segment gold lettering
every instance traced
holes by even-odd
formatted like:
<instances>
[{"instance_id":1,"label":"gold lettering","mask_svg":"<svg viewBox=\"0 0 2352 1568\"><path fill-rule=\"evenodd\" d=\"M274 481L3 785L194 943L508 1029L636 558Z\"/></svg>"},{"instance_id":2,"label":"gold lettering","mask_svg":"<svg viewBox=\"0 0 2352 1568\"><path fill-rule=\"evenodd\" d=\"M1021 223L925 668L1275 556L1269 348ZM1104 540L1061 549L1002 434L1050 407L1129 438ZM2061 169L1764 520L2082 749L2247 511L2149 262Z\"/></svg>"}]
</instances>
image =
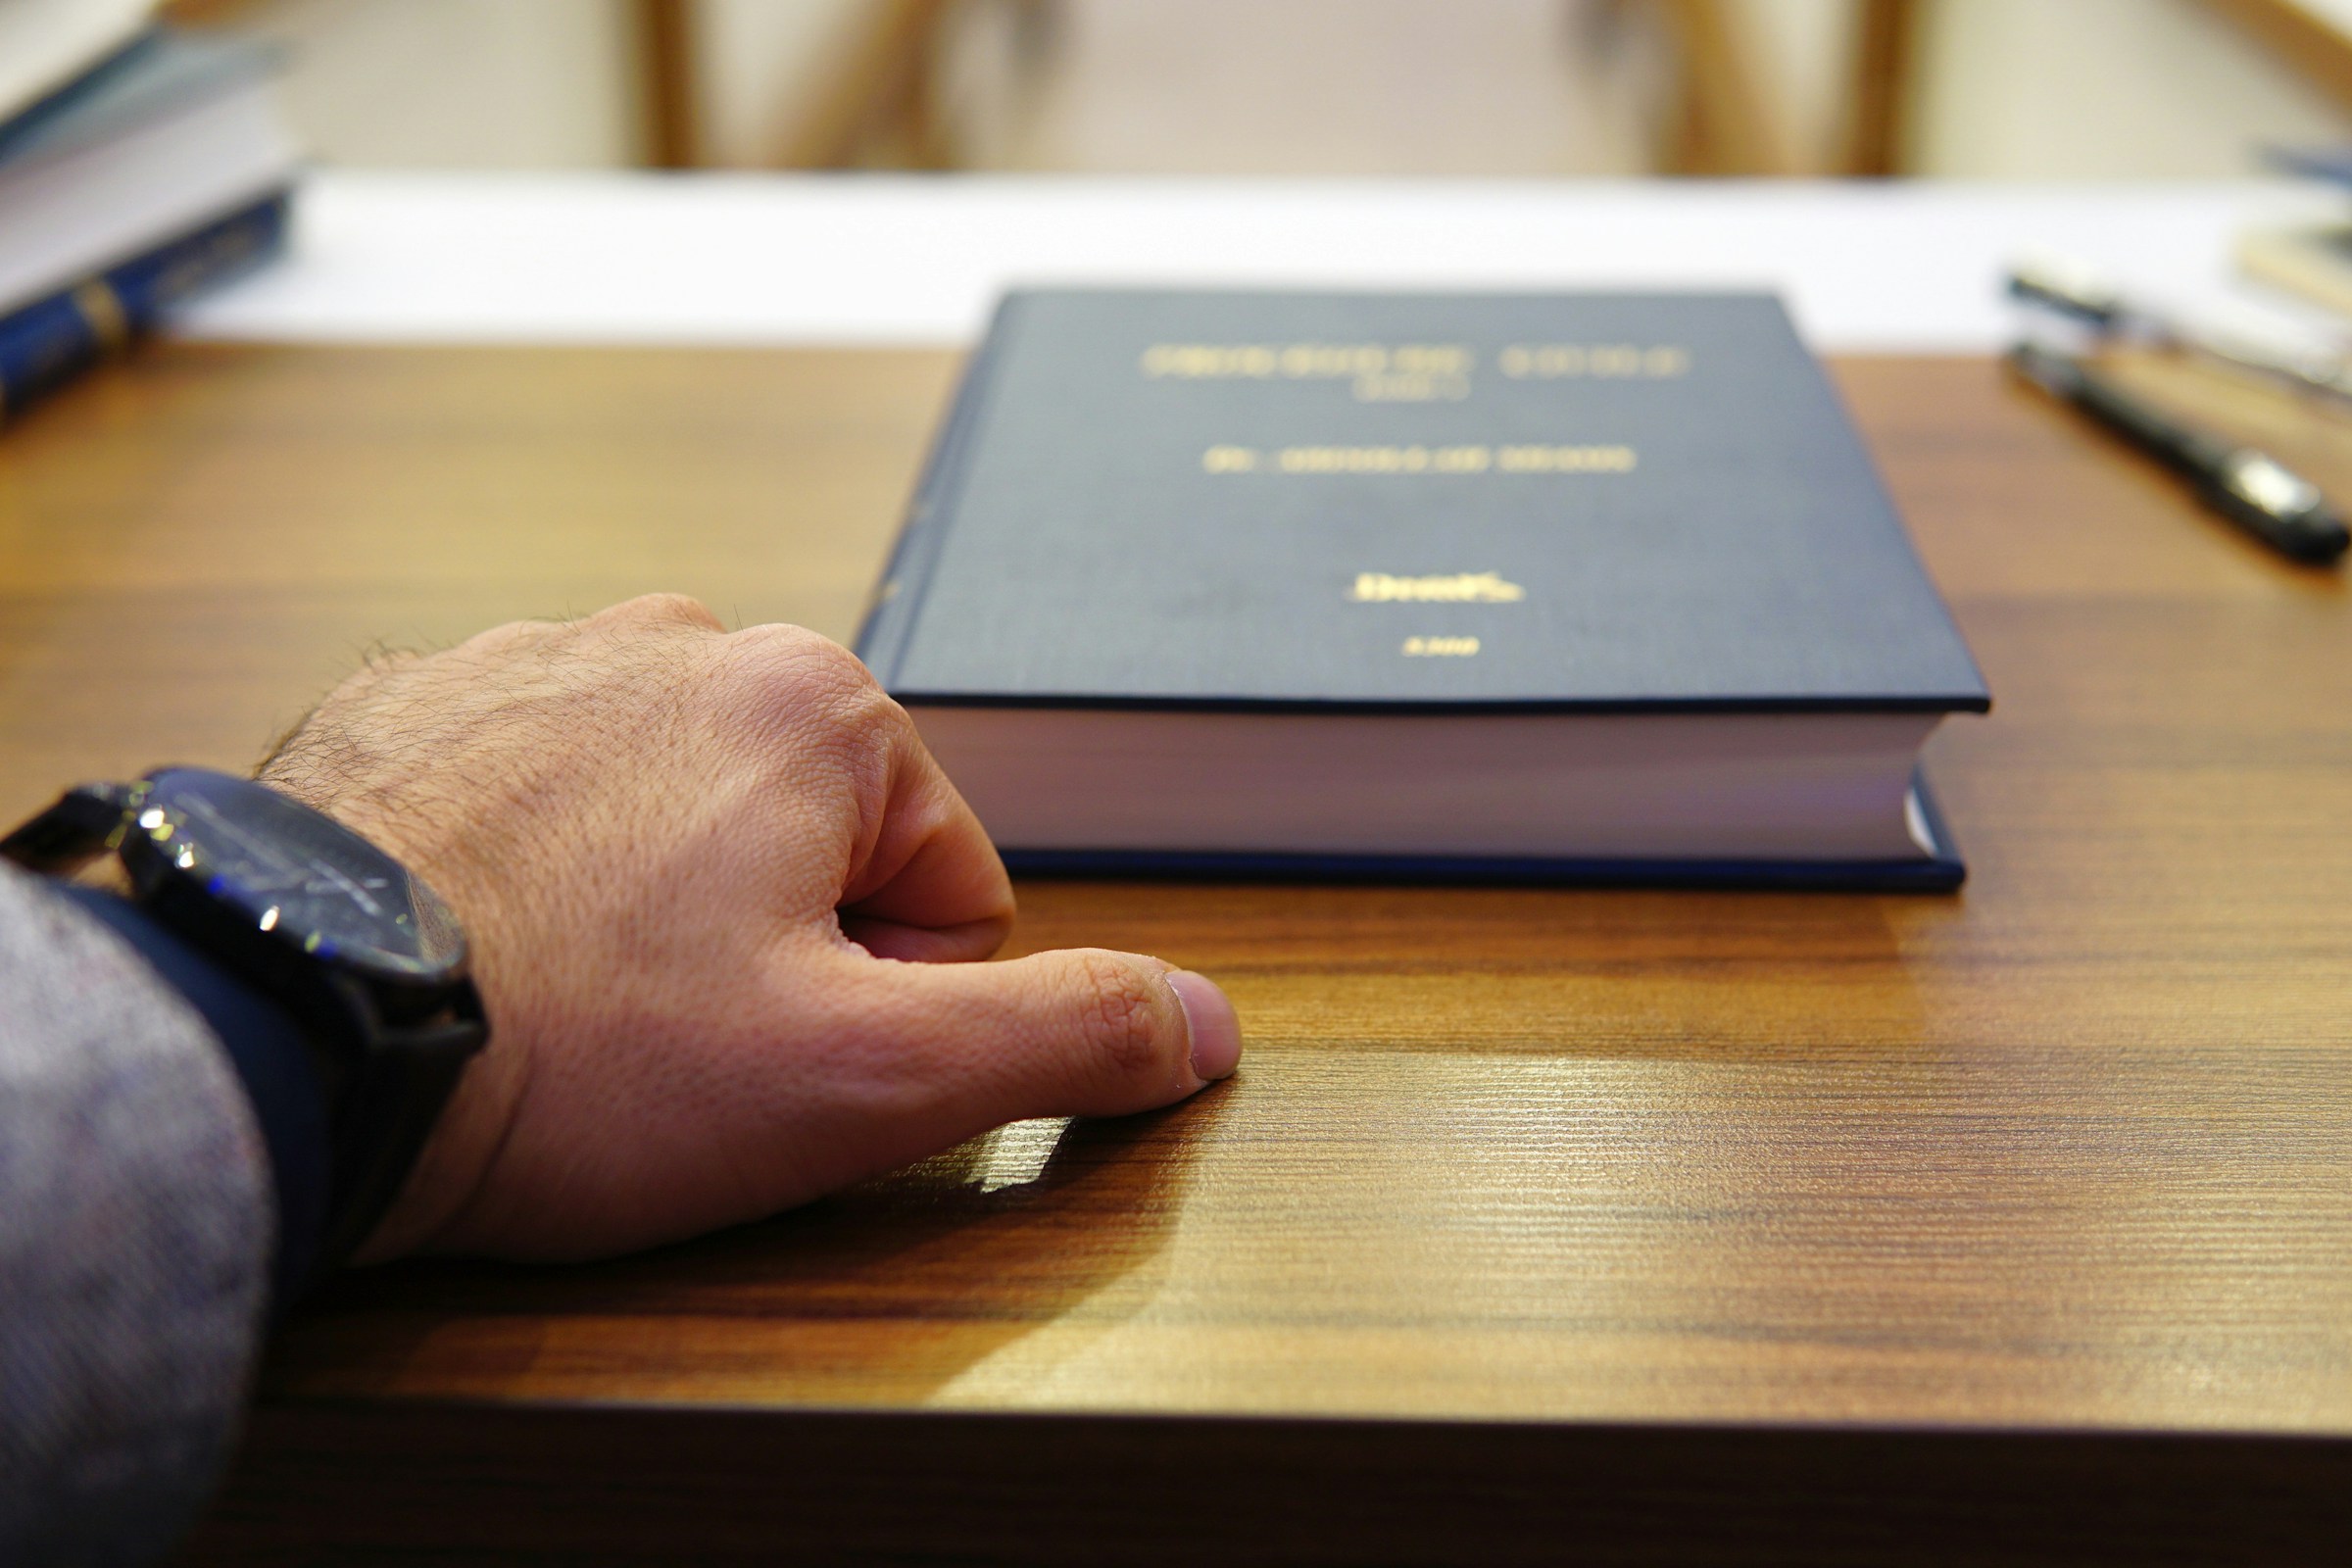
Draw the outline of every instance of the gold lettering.
<instances>
[{"instance_id":1,"label":"gold lettering","mask_svg":"<svg viewBox=\"0 0 2352 1568\"><path fill-rule=\"evenodd\" d=\"M1640 374L1642 363L1642 351L1632 345L1604 345L1595 347L1591 354L1592 373L1597 377L1619 378Z\"/></svg>"},{"instance_id":2,"label":"gold lettering","mask_svg":"<svg viewBox=\"0 0 2352 1568\"><path fill-rule=\"evenodd\" d=\"M1146 350L1141 360L1142 372L1149 377L1199 378L1265 378L1275 375L1279 361L1275 348L1264 345L1156 344Z\"/></svg>"},{"instance_id":3,"label":"gold lettering","mask_svg":"<svg viewBox=\"0 0 2352 1568\"><path fill-rule=\"evenodd\" d=\"M1633 449L1622 446L1569 446L1512 445L1496 450L1496 466L1503 472L1628 472L1635 467L1637 460Z\"/></svg>"},{"instance_id":4,"label":"gold lettering","mask_svg":"<svg viewBox=\"0 0 2352 1568\"><path fill-rule=\"evenodd\" d=\"M1661 346L1651 347L1643 355L1643 374L1652 378L1669 378L1681 376L1689 371L1690 357L1688 350L1677 346Z\"/></svg>"},{"instance_id":5,"label":"gold lettering","mask_svg":"<svg viewBox=\"0 0 2352 1568\"><path fill-rule=\"evenodd\" d=\"M1470 384L1467 377L1458 375L1437 375L1414 372L1398 372L1387 374L1358 376L1353 384L1353 395L1358 402L1408 402L1462 401L1470 395Z\"/></svg>"},{"instance_id":6,"label":"gold lettering","mask_svg":"<svg viewBox=\"0 0 2352 1568\"><path fill-rule=\"evenodd\" d=\"M1289 344L1229 344L1160 343L1146 348L1138 365L1146 377L1186 379L1267 378L1357 380L1395 374L1438 378L1469 376L1476 360L1468 346L1457 344L1297 343Z\"/></svg>"},{"instance_id":7,"label":"gold lettering","mask_svg":"<svg viewBox=\"0 0 2352 1568\"><path fill-rule=\"evenodd\" d=\"M1430 602L1450 603L1515 603L1526 599L1525 587L1503 579L1494 571L1482 572L1402 577L1381 572L1359 572L1348 596L1353 603Z\"/></svg>"},{"instance_id":8,"label":"gold lettering","mask_svg":"<svg viewBox=\"0 0 2352 1568\"><path fill-rule=\"evenodd\" d=\"M1459 475L1497 471L1509 473L1626 473L1638 466L1637 451L1628 446L1516 444L1497 448L1479 445L1443 446L1303 446L1280 448L1268 457L1252 448L1220 445L1202 452L1202 469L1214 473L1249 472L1270 467L1285 474L1313 475L1437 474Z\"/></svg>"},{"instance_id":9,"label":"gold lettering","mask_svg":"<svg viewBox=\"0 0 2352 1568\"><path fill-rule=\"evenodd\" d=\"M1485 471L1492 462L1492 450L1482 447L1292 447L1279 450L1275 464L1282 472L1310 474L1403 473L1464 473Z\"/></svg>"},{"instance_id":10,"label":"gold lettering","mask_svg":"<svg viewBox=\"0 0 2352 1568\"><path fill-rule=\"evenodd\" d=\"M1428 471L1430 465L1430 451L1424 447L1364 446L1360 447L1297 447L1281 449L1276 463L1282 471L1300 473L1396 473Z\"/></svg>"},{"instance_id":11,"label":"gold lettering","mask_svg":"<svg viewBox=\"0 0 2352 1568\"><path fill-rule=\"evenodd\" d=\"M1422 635L1405 638L1400 650L1406 657L1469 657L1477 655L1481 648L1480 639L1474 636L1433 636Z\"/></svg>"},{"instance_id":12,"label":"gold lettering","mask_svg":"<svg viewBox=\"0 0 2352 1568\"><path fill-rule=\"evenodd\" d=\"M1402 345L1396 351L1397 368L1401 370L1438 376L1467 376L1474 367L1474 355L1466 346L1455 344Z\"/></svg>"},{"instance_id":13,"label":"gold lettering","mask_svg":"<svg viewBox=\"0 0 2352 1568\"><path fill-rule=\"evenodd\" d=\"M1662 379L1685 375L1690 368L1690 351L1678 345L1592 344L1554 343L1550 344L1510 344L1498 352L1496 363L1503 376L1515 379L1571 379L1575 378Z\"/></svg>"}]
</instances>

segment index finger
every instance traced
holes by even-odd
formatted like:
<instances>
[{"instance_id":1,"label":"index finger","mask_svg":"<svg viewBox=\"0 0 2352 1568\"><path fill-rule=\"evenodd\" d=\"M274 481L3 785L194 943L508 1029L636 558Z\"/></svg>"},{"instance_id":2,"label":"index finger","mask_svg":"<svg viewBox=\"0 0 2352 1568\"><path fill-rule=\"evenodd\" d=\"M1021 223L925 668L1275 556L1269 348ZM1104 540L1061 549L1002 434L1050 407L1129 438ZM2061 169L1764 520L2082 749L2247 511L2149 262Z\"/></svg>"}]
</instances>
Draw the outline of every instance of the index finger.
<instances>
[{"instance_id":1,"label":"index finger","mask_svg":"<svg viewBox=\"0 0 2352 1568\"><path fill-rule=\"evenodd\" d=\"M934 961L968 961L989 957L1008 935L1014 911L1013 892L1003 862L980 821L936 762L902 710L891 743L890 777L882 823L872 850L844 892L839 911L844 933L879 956Z\"/></svg>"}]
</instances>

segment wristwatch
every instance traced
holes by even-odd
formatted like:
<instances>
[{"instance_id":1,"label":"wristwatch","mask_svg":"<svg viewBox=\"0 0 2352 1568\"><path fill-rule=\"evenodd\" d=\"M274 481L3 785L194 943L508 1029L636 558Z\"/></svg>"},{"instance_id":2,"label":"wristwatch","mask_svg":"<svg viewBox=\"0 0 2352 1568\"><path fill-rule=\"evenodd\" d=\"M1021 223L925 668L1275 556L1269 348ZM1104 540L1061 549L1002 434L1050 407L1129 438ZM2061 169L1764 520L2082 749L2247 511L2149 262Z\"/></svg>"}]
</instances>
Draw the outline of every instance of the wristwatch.
<instances>
[{"instance_id":1,"label":"wristwatch","mask_svg":"<svg viewBox=\"0 0 2352 1568\"><path fill-rule=\"evenodd\" d=\"M467 973L467 947L460 923L432 890L389 856L332 818L259 782L200 768L173 766L132 783L79 785L0 842L0 856L38 872L70 873L106 852L118 853L137 903L150 917L285 1009L311 1049L326 1098L330 1174L321 1260L342 1261L364 1241L391 1203L466 1063L488 1041L487 1016Z\"/></svg>"}]
</instances>

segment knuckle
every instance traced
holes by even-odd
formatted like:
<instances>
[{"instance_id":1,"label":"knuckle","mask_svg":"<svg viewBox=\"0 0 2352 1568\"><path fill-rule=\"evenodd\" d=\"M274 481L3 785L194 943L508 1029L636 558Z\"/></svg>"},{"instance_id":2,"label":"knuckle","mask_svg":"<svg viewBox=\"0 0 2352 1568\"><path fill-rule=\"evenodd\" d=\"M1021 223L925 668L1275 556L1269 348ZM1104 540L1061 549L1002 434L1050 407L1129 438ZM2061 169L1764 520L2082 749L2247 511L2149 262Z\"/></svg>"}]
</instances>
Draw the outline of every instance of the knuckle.
<instances>
[{"instance_id":1,"label":"knuckle","mask_svg":"<svg viewBox=\"0 0 2352 1568\"><path fill-rule=\"evenodd\" d=\"M1164 1070L1173 1036L1153 983L1130 961L1103 951L1081 955L1077 978L1080 988L1081 1025L1088 1043L1110 1070L1122 1078L1156 1077Z\"/></svg>"},{"instance_id":2,"label":"knuckle","mask_svg":"<svg viewBox=\"0 0 2352 1568\"><path fill-rule=\"evenodd\" d=\"M526 618L505 622L486 629L466 640L456 651L489 654L502 653L537 644L564 630L563 623L544 619Z\"/></svg>"},{"instance_id":3,"label":"knuckle","mask_svg":"<svg viewBox=\"0 0 2352 1568\"><path fill-rule=\"evenodd\" d=\"M700 599L681 593L661 592L642 595L616 605L602 612L603 616L652 624L689 624L715 630L724 629L718 618Z\"/></svg>"},{"instance_id":4,"label":"knuckle","mask_svg":"<svg viewBox=\"0 0 2352 1568\"><path fill-rule=\"evenodd\" d=\"M749 662L760 680L788 697L794 706L835 728L866 729L904 719L904 713L856 656L838 643L798 626L776 625L734 634L740 656Z\"/></svg>"},{"instance_id":5,"label":"knuckle","mask_svg":"<svg viewBox=\"0 0 2352 1568\"><path fill-rule=\"evenodd\" d=\"M827 637L804 627L787 623L773 623L746 629L734 635L734 641L749 653L788 666L805 679L848 685L875 686L869 670L849 649Z\"/></svg>"}]
</instances>

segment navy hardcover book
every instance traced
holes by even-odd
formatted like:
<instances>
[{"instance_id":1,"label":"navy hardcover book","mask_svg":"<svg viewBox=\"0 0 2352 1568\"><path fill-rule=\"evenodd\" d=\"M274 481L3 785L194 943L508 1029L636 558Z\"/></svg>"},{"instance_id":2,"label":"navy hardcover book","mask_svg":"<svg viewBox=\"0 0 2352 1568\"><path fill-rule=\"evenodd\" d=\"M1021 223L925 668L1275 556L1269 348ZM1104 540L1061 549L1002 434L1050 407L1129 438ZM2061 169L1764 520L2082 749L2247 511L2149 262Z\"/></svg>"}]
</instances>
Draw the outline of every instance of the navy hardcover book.
<instances>
[{"instance_id":1,"label":"navy hardcover book","mask_svg":"<svg viewBox=\"0 0 2352 1568\"><path fill-rule=\"evenodd\" d=\"M1962 868L1916 769L1920 746L1945 713L1988 707L1984 684L1827 378L1770 296L1102 291L1017 292L1004 301L947 419L858 644L1017 868L1499 877L1934 888L1957 885Z\"/></svg>"}]
</instances>

